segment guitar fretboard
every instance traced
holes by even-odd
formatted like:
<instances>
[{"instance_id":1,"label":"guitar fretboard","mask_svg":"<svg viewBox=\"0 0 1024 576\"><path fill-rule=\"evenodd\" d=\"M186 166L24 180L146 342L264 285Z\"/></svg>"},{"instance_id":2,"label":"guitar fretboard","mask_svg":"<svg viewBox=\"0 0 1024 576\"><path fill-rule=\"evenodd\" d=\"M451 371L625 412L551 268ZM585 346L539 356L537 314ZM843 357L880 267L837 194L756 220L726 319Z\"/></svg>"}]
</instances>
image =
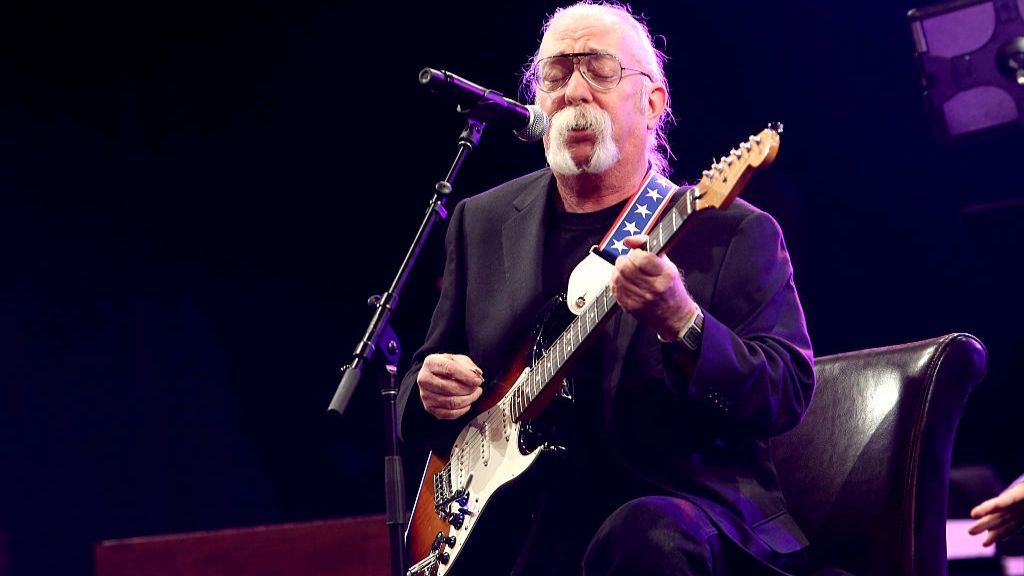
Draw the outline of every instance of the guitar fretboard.
<instances>
[{"instance_id":1,"label":"guitar fretboard","mask_svg":"<svg viewBox=\"0 0 1024 576\"><path fill-rule=\"evenodd\" d=\"M605 286L580 315L575 318L534 364L526 378L508 393L510 416L518 422L524 413L537 398L575 358L578 352L617 305L609 286ZM694 212L699 193L697 188L691 187L681 193L681 198L665 214L649 235L648 250L660 254L678 231L686 219Z\"/></svg>"}]
</instances>

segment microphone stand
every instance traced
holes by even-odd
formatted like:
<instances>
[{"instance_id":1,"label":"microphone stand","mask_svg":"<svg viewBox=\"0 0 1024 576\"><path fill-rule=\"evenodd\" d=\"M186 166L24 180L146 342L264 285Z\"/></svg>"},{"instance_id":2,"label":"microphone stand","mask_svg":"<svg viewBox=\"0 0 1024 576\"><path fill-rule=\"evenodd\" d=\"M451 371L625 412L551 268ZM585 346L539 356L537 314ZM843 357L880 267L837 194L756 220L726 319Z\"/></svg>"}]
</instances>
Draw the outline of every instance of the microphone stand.
<instances>
[{"instance_id":1,"label":"microphone stand","mask_svg":"<svg viewBox=\"0 0 1024 576\"><path fill-rule=\"evenodd\" d=\"M399 449L397 402L399 388L397 372L400 356L400 342L388 322L396 307L402 289L431 229L438 218L447 219L445 202L452 192L452 184L467 157L478 145L487 120L494 116L486 104L477 111L472 108L459 107L459 111L468 114L467 123L459 137L456 157L445 179L435 184L435 192L415 237L388 291L370 298L368 303L375 310L365 334L354 350L352 361L342 368L343 376L328 409L342 415L361 377L364 366L373 360L377 346L384 342L385 367L386 375L381 375L381 393L384 405L386 443L385 476L386 520L388 526L392 576L404 576L407 566L406 549L404 539L406 520L404 471Z\"/></svg>"}]
</instances>

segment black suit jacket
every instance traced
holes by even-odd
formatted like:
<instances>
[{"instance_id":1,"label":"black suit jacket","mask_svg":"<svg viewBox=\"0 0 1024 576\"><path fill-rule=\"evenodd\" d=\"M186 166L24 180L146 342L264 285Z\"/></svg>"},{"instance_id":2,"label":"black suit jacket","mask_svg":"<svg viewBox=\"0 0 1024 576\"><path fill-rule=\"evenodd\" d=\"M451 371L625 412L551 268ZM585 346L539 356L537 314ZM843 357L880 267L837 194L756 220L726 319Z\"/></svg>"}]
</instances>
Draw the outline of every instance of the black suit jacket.
<instances>
[{"instance_id":1,"label":"black suit jacket","mask_svg":"<svg viewBox=\"0 0 1024 576\"><path fill-rule=\"evenodd\" d=\"M666 493L689 499L702 507L728 536L758 557L795 551L806 545L806 540L787 512L771 460L767 438L796 426L810 402L814 385L812 352L781 231L773 218L739 199L727 210L703 210L690 217L668 257L682 269L688 290L705 313L703 340L695 366L685 351L659 343L653 330L619 309L611 313L608 327L613 335L602 352L604 420L611 458L620 470ZM403 439L446 448L466 421L440 422L425 412L418 395L416 377L424 356L437 352L466 353L483 369L486 379L500 375L516 356L543 301L541 273L545 220L553 195L553 176L547 168L512 181L456 205L447 235L443 288L423 347L416 353L399 395ZM693 376L682 367L689 361Z\"/></svg>"}]
</instances>

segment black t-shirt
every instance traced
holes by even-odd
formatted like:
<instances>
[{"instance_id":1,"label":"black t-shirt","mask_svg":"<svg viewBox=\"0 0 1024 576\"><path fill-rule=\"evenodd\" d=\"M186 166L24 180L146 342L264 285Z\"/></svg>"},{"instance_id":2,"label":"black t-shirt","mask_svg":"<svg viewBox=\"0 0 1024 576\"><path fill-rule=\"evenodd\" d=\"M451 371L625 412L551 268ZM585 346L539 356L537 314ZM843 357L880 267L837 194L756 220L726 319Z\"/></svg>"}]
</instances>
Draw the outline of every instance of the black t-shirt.
<instances>
[{"instance_id":1,"label":"black t-shirt","mask_svg":"<svg viewBox=\"0 0 1024 576\"><path fill-rule=\"evenodd\" d=\"M542 286L546 297L551 298L566 291L568 280L574 268L605 235L623 208L624 201L605 209L587 213L572 213L553 208L549 215L545 238L544 266ZM569 375L574 400L568 418L572 420L568 427L570 459L574 464L593 461L604 449L603 410L600 386L601 378L603 340L609 336L601 328L590 337L593 339L572 363ZM564 318L573 318L563 303Z\"/></svg>"},{"instance_id":2,"label":"black t-shirt","mask_svg":"<svg viewBox=\"0 0 1024 576\"><path fill-rule=\"evenodd\" d=\"M608 506L612 492L608 477L604 423L604 402L601 384L605 341L612 336L604 329L598 329L589 344L572 363L569 374L573 396L571 405L552 405L560 429L556 437L568 450L554 462L548 463L544 508L523 574L554 575L578 574L583 552L596 529L611 510ZM572 270L606 234L625 204L621 203L592 213L571 213L552 208L548 215L545 233L542 289L547 300L565 292ZM573 318L564 303L564 318ZM551 335L556 337L562 326Z\"/></svg>"}]
</instances>

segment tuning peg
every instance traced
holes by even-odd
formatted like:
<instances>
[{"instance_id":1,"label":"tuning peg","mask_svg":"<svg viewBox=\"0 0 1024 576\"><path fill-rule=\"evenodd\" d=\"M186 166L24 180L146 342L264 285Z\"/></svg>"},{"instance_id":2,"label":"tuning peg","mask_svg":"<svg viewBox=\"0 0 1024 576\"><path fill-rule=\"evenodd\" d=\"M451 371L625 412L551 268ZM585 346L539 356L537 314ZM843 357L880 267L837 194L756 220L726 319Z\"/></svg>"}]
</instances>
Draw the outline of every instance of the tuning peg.
<instances>
[{"instance_id":1,"label":"tuning peg","mask_svg":"<svg viewBox=\"0 0 1024 576\"><path fill-rule=\"evenodd\" d=\"M771 122L768 126L769 129L777 133L781 134L784 128L783 123L779 122Z\"/></svg>"}]
</instances>

